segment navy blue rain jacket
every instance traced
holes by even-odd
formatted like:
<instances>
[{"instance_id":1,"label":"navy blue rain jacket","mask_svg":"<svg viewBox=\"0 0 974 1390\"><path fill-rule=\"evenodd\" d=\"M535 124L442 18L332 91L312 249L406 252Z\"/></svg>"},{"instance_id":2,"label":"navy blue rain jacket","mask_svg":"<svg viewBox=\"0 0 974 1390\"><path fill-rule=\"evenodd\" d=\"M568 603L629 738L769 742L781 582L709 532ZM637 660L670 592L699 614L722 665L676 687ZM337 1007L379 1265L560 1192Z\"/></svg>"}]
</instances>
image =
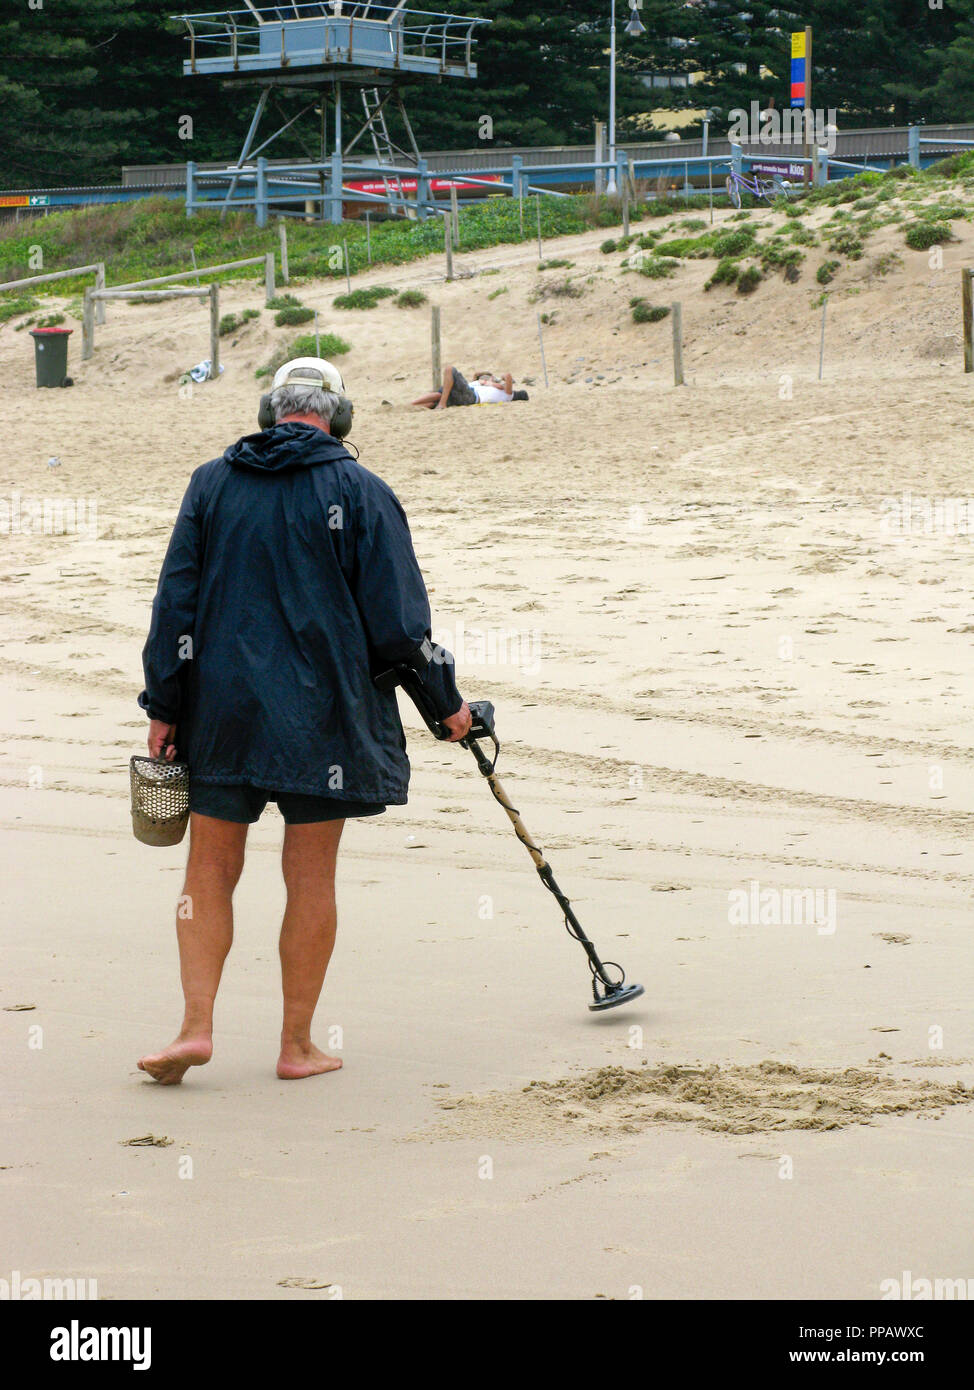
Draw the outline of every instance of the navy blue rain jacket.
<instances>
[{"instance_id":1,"label":"navy blue rain jacket","mask_svg":"<svg viewBox=\"0 0 974 1390\"><path fill-rule=\"evenodd\" d=\"M387 804L405 804L410 772L395 692L377 692L370 675L388 663L409 656L431 632L428 598L403 509L390 487L351 458L341 442L308 424L291 422L245 437L193 473L178 515L161 573L143 658L145 688L138 702L151 717L177 724L177 747L197 782L249 785L266 789ZM441 719L457 712L462 702L454 681L452 657L440 647L423 680Z\"/></svg>"}]
</instances>

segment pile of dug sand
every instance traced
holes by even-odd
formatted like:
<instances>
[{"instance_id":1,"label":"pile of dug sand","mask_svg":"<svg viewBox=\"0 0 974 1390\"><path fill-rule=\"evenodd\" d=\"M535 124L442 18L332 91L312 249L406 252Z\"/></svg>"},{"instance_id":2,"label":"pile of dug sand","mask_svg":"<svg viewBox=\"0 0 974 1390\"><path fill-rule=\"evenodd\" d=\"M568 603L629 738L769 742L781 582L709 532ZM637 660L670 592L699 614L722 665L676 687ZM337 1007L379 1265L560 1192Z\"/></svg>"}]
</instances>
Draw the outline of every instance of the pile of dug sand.
<instances>
[{"instance_id":1,"label":"pile of dug sand","mask_svg":"<svg viewBox=\"0 0 974 1390\"><path fill-rule=\"evenodd\" d=\"M946 1107L974 1102L974 1090L957 1081L944 1084L851 1067L840 1070L823 1070L766 1060L755 1065L659 1066L634 1069L607 1065L572 1078L531 1082L520 1091L444 1099L439 1107L455 1112L445 1128L457 1136L473 1133L528 1139L583 1133L632 1134L658 1124L690 1124L702 1129L738 1135L786 1130L830 1130L870 1123L880 1116L914 1113L939 1117Z\"/></svg>"}]
</instances>

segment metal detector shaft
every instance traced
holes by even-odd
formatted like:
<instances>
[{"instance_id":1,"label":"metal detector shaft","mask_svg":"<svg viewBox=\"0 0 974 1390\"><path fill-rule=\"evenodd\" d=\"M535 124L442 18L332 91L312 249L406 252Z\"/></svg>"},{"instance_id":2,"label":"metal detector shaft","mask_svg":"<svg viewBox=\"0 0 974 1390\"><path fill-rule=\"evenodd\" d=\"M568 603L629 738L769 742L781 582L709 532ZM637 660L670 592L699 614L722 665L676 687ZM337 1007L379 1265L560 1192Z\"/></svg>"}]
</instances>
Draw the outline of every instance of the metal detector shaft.
<instances>
[{"instance_id":1,"label":"metal detector shaft","mask_svg":"<svg viewBox=\"0 0 974 1390\"><path fill-rule=\"evenodd\" d=\"M618 980L611 979L593 944L578 921L569 901L556 882L549 864L525 827L518 811L509 800L495 772L500 746L494 728L494 708L489 701L480 701L469 704L472 720L471 730L459 743L471 751L495 799L504 809L518 838L528 851L543 883L556 899L564 915L566 929L583 947L587 955L591 972L594 1001L589 1007L593 1010L605 1010L627 1002L645 993L641 984L625 984L625 972L616 962L607 962L619 972ZM417 672L410 666L398 662L394 667L373 676L377 688L389 690L400 684L413 701L427 726L437 739L449 739L449 731L442 723ZM481 746L480 739L490 739L495 755L490 759Z\"/></svg>"},{"instance_id":2,"label":"metal detector shaft","mask_svg":"<svg viewBox=\"0 0 974 1390\"><path fill-rule=\"evenodd\" d=\"M513 806L493 768L494 764L484 753L478 741L465 739L460 742L470 748L495 800L504 808L518 838L528 851L542 881L558 902L564 914L569 931L582 945L588 955L593 971L608 989L616 988L616 982L610 980L592 942L588 937L574 913L569 900L560 889L540 848L536 845L521 818L519 811Z\"/></svg>"}]
</instances>

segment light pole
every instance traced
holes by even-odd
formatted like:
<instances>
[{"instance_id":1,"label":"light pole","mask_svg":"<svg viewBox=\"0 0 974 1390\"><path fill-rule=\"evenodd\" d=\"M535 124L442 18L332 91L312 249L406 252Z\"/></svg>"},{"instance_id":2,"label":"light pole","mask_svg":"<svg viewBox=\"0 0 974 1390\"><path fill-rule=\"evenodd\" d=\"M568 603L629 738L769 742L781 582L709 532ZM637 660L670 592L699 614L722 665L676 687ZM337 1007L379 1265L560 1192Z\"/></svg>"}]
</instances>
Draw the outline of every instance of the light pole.
<instances>
[{"instance_id":1,"label":"light pole","mask_svg":"<svg viewBox=\"0 0 974 1390\"><path fill-rule=\"evenodd\" d=\"M611 0L610 57L610 98L609 121L609 156L610 166L606 187L607 195L614 195L618 192L615 175L616 163L616 0ZM625 29L625 33L635 38L646 32L640 20L637 13L641 0L629 0L630 19Z\"/></svg>"}]
</instances>

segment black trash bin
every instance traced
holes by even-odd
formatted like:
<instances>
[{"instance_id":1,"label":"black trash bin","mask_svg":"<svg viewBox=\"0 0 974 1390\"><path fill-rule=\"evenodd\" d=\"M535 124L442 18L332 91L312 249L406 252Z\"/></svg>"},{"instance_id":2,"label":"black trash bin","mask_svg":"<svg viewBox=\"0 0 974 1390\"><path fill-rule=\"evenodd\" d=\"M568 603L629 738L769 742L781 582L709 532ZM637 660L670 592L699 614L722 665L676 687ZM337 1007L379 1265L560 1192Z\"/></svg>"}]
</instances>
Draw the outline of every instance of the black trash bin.
<instances>
[{"instance_id":1,"label":"black trash bin","mask_svg":"<svg viewBox=\"0 0 974 1390\"><path fill-rule=\"evenodd\" d=\"M68 383L67 372L68 338L74 330L56 327L31 329L30 332L35 344L36 387L61 387Z\"/></svg>"}]
</instances>

